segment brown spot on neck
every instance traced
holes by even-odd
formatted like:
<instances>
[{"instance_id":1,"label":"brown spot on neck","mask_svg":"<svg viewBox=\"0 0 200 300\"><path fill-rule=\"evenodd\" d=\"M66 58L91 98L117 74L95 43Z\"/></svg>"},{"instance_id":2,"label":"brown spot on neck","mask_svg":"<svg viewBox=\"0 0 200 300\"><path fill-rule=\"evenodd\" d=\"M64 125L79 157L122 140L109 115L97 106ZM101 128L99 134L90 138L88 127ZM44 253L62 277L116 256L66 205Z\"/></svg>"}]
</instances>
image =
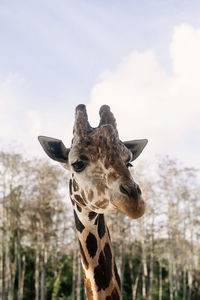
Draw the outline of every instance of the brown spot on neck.
<instances>
[{"instance_id":1,"label":"brown spot on neck","mask_svg":"<svg viewBox=\"0 0 200 300\"><path fill-rule=\"evenodd\" d=\"M99 255L98 264L94 269L94 279L97 286L98 292L103 289L104 291L109 285L113 275L112 272L112 254L111 249L108 243L106 243L103 250L101 251Z\"/></svg>"},{"instance_id":2,"label":"brown spot on neck","mask_svg":"<svg viewBox=\"0 0 200 300\"><path fill-rule=\"evenodd\" d=\"M96 206L100 208L105 209L109 204L109 200L107 199L102 199L104 200L100 200L95 203Z\"/></svg>"},{"instance_id":3,"label":"brown spot on neck","mask_svg":"<svg viewBox=\"0 0 200 300\"><path fill-rule=\"evenodd\" d=\"M69 182L69 190L71 196L72 194L72 179L70 179Z\"/></svg>"},{"instance_id":4,"label":"brown spot on neck","mask_svg":"<svg viewBox=\"0 0 200 300\"><path fill-rule=\"evenodd\" d=\"M82 246L80 241L79 240L80 249L82 260L83 263L85 268L86 268L86 271L89 267L89 264L86 257Z\"/></svg>"},{"instance_id":5,"label":"brown spot on neck","mask_svg":"<svg viewBox=\"0 0 200 300\"><path fill-rule=\"evenodd\" d=\"M88 217L90 221L94 219L97 215L97 213L93 211L91 211L90 213L89 211Z\"/></svg>"},{"instance_id":6,"label":"brown spot on neck","mask_svg":"<svg viewBox=\"0 0 200 300\"><path fill-rule=\"evenodd\" d=\"M84 201L80 195L75 194L74 196L77 202L82 205L85 206L86 206L85 202Z\"/></svg>"},{"instance_id":7,"label":"brown spot on neck","mask_svg":"<svg viewBox=\"0 0 200 300\"><path fill-rule=\"evenodd\" d=\"M80 212L82 212L82 208L78 205L76 203L77 210Z\"/></svg>"},{"instance_id":8,"label":"brown spot on neck","mask_svg":"<svg viewBox=\"0 0 200 300\"><path fill-rule=\"evenodd\" d=\"M93 295L91 283L90 279L87 279L85 282L85 287L86 295L88 300L94 300L94 296Z\"/></svg>"},{"instance_id":9,"label":"brown spot on neck","mask_svg":"<svg viewBox=\"0 0 200 300\"><path fill-rule=\"evenodd\" d=\"M105 186L101 185L98 185L97 188L97 192L98 196L101 196L101 194L105 194Z\"/></svg>"},{"instance_id":10,"label":"brown spot on neck","mask_svg":"<svg viewBox=\"0 0 200 300\"><path fill-rule=\"evenodd\" d=\"M88 200L91 202L92 201L94 197L94 193L93 190L90 189L88 195Z\"/></svg>"},{"instance_id":11,"label":"brown spot on neck","mask_svg":"<svg viewBox=\"0 0 200 300\"><path fill-rule=\"evenodd\" d=\"M74 192L77 192L79 189L79 187L75 179L73 179L73 188Z\"/></svg>"}]
</instances>

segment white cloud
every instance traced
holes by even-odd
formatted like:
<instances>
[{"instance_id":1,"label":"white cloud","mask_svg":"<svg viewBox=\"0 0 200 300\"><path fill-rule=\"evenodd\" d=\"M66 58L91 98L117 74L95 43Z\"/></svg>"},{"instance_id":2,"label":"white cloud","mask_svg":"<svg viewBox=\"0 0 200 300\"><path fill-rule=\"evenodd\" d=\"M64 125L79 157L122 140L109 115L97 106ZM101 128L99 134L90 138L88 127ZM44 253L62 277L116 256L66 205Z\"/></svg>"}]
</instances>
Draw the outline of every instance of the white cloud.
<instances>
[{"instance_id":1,"label":"white cloud","mask_svg":"<svg viewBox=\"0 0 200 300\"><path fill-rule=\"evenodd\" d=\"M40 133L42 126L42 121L40 113L38 111L34 111L32 110L28 112L29 121L30 123L30 127L29 132L31 136L38 136Z\"/></svg>"},{"instance_id":2,"label":"white cloud","mask_svg":"<svg viewBox=\"0 0 200 300\"><path fill-rule=\"evenodd\" d=\"M66 115L61 111L59 115L55 111L50 111L47 103L47 109L44 111L41 110L40 104L33 109L34 96L33 88L28 80L27 80L18 74L12 74L12 73L0 79L0 144L2 149L10 151L11 149L20 152L25 152L25 155L40 155L45 155L42 150L36 137L39 135L50 135L54 137L61 138L65 141L66 139L66 130L71 133L67 138L67 146L70 145L72 133L72 124L67 124L66 119L65 121Z\"/></svg>"},{"instance_id":3,"label":"white cloud","mask_svg":"<svg viewBox=\"0 0 200 300\"><path fill-rule=\"evenodd\" d=\"M9 73L6 77L0 79L0 133L1 149L2 147L6 150L13 150L21 152L25 151L29 152L32 148L32 135L30 134L33 127L35 121L30 119L30 117L27 104L30 98L30 90L31 86L29 82L24 78L18 74Z\"/></svg>"},{"instance_id":4,"label":"white cloud","mask_svg":"<svg viewBox=\"0 0 200 300\"><path fill-rule=\"evenodd\" d=\"M22 119L21 121L17 118L23 109L22 103L28 89L28 85L26 81L20 76L16 74L10 74L4 78L0 78L0 120L1 124L0 129L0 136L2 136L6 139L12 139L19 134Z\"/></svg>"},{"instance_id":5,"label":"white cloud","mask_svg":"<svg viewBox=\"0 0 200 300\"><path fill-rule=\"evenodd\" d=\"M173 75L171 78L170 83L169 96L173 101L177 115L178 121L182 122L183 127L185 125L200 128L200 124L199 120L200 114L200 86L199 82L200 74L200 30L194 29L190 26L185 24L175 28L172 41L170 45L170 50L173 66Z\"/></svg>"},{"instance_id":6,"label":"white cloud","mask_svg":"<svg viewBox=\"0 0 200 300\"><path fill-rule=\"evenodd\" d=\"M121 138L125 140L137 138L149 138L149 148L144 153L143 157L149 158L157 154L170 154L185 161L189 164L198 164L200 167L200 159L196 149L197 141L189 139L193 134L200 131L200 85L199 81L200 75L200 31L186 24L175 27L169 48L173 69L172 74L167 74L164 67L160 65L157 58L154 50L149 50L145 52L133 52L128 55L115 70L104 72L101 76L100 82L93 88L88 109L91 118L91 123L97 120L97 111L101 105L106 103L110 106L116 117ZM186 143L188 139L191 143ZM200 141L198 145L200 149Z\"/></svg>"},{"instance_id":7,"label":"white cloud","mask_svg":"<svg viewBox=\"0 0 200 300\"><path fill-rule=\"evenodd\" d=\"M120 64L113 70L108 70L101 74L99 83L94 86L91 92L91 97L88 107L88 112L91 123L95 126L99 120L98 111L102 104L109 104L116 117L120 136L124 140L142 138L149 138L149 144L142 157L149 160L156 154L170 154L187 162L186 163L200 166L200 120L200 86L199 82L200 74L200 29L195 29L189 25L185 24L175 27L169 47L169 52L172 64L172 74L167 73L166 68L159 63L155 50L151 49L143 52L134 51L124 58ZM37 95L37 104L33 105L35 95L34 88L29 81L18 74L10 74L0 80L0 142L6 144L13 140L24 145L32 154L41 155L42 151L37 140L37 134L48 135L63 139L69 147L72 134L72 123L68 116L75 113L70 111L66 112L58 105L59 100L49 106L47 100L42 107ZM54 106L55 110L51 111Z\"/></svg>"}]
</instances>

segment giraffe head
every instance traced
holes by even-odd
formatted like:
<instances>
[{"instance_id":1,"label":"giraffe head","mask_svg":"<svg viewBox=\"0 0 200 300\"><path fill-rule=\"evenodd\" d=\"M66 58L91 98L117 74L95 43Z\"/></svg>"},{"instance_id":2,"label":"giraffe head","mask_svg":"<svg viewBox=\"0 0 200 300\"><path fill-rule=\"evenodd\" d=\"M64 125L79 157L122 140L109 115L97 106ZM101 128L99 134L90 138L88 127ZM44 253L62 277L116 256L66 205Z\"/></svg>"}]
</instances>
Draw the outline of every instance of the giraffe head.
<instances>
[{"instance_id":1,"label":"giraffe head","mask_svg":"<svg viewBox=\"0 0 200 300\"><path fill-rule=\"evenodd\" d=\"M61 140L42 136L39 137L39 140L46 153L53 159L62 163L64 167L70 171L70 193L73 204L78 206L79 210L86 207L90 212L102 213L116 209L122 212L132 218L137 218L143 215L145 210L145 203L142 197L140 188L134 181L129 169L131 162L137 158L147 143L147 139L122 142L119 138L115 119L108 105L102 106L100 110L100 122L98 128L92 128L89 124L85 105L79 105L76 109L76 113L72 143L70 148L66 148Z\"/></svg>"}]
</instances>

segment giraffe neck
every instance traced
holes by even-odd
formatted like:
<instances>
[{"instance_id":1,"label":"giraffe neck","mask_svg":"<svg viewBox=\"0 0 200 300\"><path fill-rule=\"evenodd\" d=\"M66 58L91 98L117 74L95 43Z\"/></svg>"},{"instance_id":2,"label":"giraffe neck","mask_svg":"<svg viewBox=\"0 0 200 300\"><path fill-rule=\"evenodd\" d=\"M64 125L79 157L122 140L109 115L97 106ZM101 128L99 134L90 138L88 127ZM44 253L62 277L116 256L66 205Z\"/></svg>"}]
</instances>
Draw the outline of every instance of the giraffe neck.
<instances>
[{"instance_id":1,"label":"giraffe neck","mask_svg":"<svg viewBox=\"0 0 200 300\"><path fill-rule=\"evenodd\" d=\"M80 246L81 258L82 266L85 279L85 288L87 299L93 300L118 300L122 299L121 295L120 286L120 280L116 266L115 262L110 238L108 229L105 222L104 215L102 214L98 214L92 211L75 206L74 207L74 214L77 233Z\"/></svg>"}]
</instances>

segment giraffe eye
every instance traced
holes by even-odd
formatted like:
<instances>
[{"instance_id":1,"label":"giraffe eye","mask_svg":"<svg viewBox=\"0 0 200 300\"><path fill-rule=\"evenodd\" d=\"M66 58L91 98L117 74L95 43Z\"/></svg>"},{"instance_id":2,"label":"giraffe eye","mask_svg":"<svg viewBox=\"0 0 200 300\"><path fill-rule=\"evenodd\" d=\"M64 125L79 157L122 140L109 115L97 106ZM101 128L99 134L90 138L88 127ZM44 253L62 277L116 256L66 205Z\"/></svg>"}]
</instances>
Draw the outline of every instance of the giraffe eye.
<instances>
[{"instance_id":1,"label":"giraffe eye","mask_svg":"<svg viewBox=\"0 0 200 300\"><path fill-rule=\"evenodd\" d=\"M87 166L87 162L82 161L80 160L81 161L76 161L76 162L72 164L73 168L75 172L82 172L86 167Z\"/></svg>"},{"instance_id":2,"label":"giraffe eye","mask_svg":"<svg viewBox=\"0 0 200 300\"><path fill-rule=\"evenodd\" d=\"M132 167L133 167L132 163L128 162L127 161L126 166L127 168Z\"/></svg>"}]
</instances>

